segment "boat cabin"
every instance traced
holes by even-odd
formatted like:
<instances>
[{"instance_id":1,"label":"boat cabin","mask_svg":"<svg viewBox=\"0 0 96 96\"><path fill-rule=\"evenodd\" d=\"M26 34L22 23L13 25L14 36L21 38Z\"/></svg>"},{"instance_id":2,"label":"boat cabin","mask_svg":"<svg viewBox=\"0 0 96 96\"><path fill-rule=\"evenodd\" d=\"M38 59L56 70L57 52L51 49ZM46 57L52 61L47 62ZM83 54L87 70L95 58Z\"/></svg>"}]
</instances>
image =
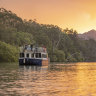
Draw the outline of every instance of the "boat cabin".
<instances>
[{"instance_id":1,"label":"boat cabin","mask_svg":"<svg viewBox=\"0 0 96 96\"><path fill-rule=\"evenodd\" d=\"M27 63L27 64L34 64L34 62L40 61L41 60L42 62L44 62L44 60L48 63L48 54L46 48L45 47L36 47L31 45L25 45L26 46L20 47L20 58L19 59L19 63L22 64L20 63L22 61L23 65L24 63ZM33 62L33 61L35 61ZM23 61L22 60L23 60Z\"/></svg>"}]
</instances>

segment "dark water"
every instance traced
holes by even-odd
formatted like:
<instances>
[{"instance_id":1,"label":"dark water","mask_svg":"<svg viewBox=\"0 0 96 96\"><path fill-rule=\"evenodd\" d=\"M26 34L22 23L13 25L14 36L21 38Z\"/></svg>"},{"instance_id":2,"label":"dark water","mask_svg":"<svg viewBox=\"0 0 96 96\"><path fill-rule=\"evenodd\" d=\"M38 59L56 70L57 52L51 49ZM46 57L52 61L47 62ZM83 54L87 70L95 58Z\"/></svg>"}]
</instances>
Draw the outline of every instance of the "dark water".
<instances>
[{"instance_id":1,"label":"dark water","mask_svg":"<svg viewBox=\"0 0 96 96\"><path fill-rule=\"evenodd\" d=\"M18 66L18 64L14 63L9 63L11 64L5 63L1 63L0 66L0 96L96 96L96 63L79 63L61 64L57 64L46 66L39 67L35 66Z\"/></svg>"}]
</instances>

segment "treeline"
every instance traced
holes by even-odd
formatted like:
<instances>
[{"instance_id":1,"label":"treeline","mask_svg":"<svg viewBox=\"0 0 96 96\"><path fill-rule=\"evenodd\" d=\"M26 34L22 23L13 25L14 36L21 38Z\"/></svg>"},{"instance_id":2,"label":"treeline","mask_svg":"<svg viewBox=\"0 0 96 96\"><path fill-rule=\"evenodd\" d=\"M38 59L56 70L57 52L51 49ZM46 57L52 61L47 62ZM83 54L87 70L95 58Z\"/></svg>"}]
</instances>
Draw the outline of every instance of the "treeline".
<instances>
[{"instance_id":1,"label":"treeline","mask_svg":"<svg viewBox=\"0 0 96 96\"><path fill-rule=\"evenodd\" d=\"M23 20L15 14L10 11L7 10L3 8L0 8L0 62L4 61L17 61L18 59L19 50L19 46L21 46L27 44L38 44L38 46L46 46L48 51L49 55L51 61L60 62L72 62L89 61L96 61L96 41L92 40L82 40L78 38L77 34L78 34L76 30L65 28L67 29L62 29L57 26L53 25L49 25L41 24L38 23L34 20ZM5 54L6 52L6 56Z\"/></svg>"}]
</instances>

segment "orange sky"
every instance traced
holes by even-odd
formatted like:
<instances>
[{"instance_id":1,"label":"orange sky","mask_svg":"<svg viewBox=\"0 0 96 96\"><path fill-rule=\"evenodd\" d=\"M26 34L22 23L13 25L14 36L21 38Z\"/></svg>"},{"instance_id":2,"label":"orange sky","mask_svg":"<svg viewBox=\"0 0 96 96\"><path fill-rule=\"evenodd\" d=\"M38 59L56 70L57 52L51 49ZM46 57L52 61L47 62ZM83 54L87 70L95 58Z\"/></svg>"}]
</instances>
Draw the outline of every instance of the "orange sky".
<instances>
[{"instance_id":1,"label":"orange sky","mask_svg":"<svg viewBox=\"0 0 96 96\"><path fill-rule=\"evenodd\" d=\"M19 16L23 18L24 19L37 19L37 22L45 24L52 24L57 25L63 29L67 27L70 28L76 29L79 32L77 33L82 33L88 31L92 29L96 29L96 0L0 0L0 7L3 7L9 10L10 10L15 13Z\"/></svg>"}]
</instances>

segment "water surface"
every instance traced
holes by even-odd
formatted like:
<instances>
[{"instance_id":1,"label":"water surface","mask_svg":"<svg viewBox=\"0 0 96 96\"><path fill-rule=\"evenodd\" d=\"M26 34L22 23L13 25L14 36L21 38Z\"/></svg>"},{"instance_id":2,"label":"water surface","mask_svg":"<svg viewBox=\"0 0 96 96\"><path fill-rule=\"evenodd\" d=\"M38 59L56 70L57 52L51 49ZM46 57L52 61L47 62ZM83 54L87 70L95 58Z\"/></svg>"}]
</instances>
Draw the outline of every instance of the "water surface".
<instances>
[{"instance_id":1,"label":"water surface","mask_svg":"<svg viewBox=\"0 0 96 96\"><path fill-rule=\"evenodd\" d=\"M18 63L0 63L0 96L96 96L96 63L79 63L61 64L51 64L48 66L18 66Z\"/></svg>"}]
</instances>

